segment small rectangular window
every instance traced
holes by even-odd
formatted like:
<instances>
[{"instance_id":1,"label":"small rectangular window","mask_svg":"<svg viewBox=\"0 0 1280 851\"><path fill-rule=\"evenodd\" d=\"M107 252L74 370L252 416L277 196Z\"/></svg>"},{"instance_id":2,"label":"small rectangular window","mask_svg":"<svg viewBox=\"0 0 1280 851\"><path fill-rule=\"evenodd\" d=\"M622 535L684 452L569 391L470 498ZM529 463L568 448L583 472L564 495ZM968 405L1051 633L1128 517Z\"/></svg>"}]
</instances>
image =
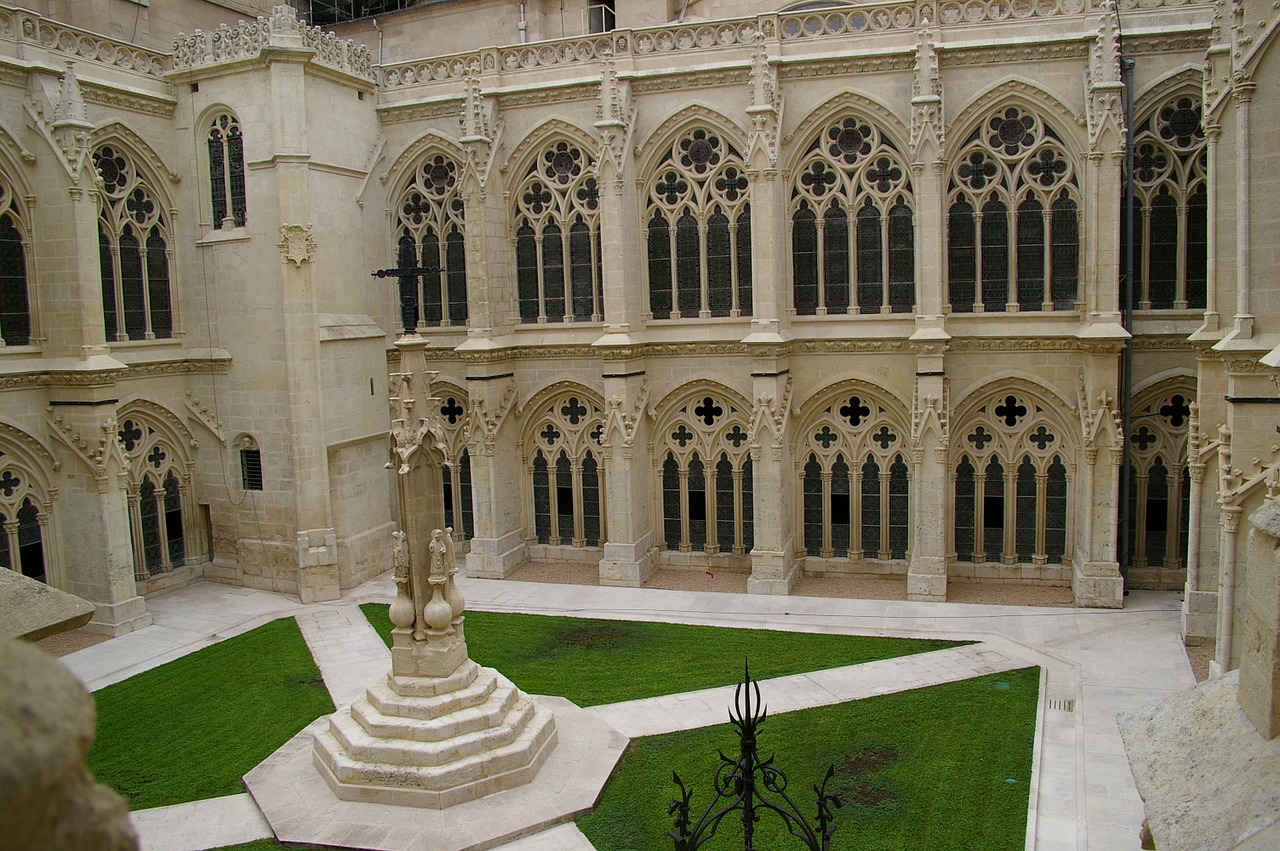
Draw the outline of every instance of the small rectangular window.
<instances>
[{"instance_id":1,"label":"small rectangular window","mask_svg":"<svg viewBox=\"0 0 1280 851\"><path fill-rule=\"evenodd\" d=\"M259 491L263 490L263 481L260 449L242 449L240 453L242 478L242 486L244 490L254 490Z\"/></svg>"}]
</instances>

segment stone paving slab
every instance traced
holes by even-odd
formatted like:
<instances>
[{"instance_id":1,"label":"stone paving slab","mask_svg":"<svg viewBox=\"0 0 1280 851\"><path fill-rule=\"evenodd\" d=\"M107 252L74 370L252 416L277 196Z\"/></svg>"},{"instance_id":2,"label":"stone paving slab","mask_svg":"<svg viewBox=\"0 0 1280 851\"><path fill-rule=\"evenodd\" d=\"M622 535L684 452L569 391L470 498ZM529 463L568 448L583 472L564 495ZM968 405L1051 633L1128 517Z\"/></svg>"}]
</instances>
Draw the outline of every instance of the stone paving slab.
<instances>
[{"instance_id":1,"label":"stone paving slab","mask_svg":"<svg viewBox=\"0 0 1280 851\"><path fill-rule=\"evenodd\" d=\"M391 658L389 649L356 605L309 607L295 616L336 708L346 706L362 695L371 684L390 670Z\"/></svg>"},{"instance_id":2,"label":"stone paving slab","mask_svg":"<svg viewBox=\"0 0 1280 851\"><path fill-rule=\"evenodd\" d=\"M202 851L209 848L235 845L273 836L270 826L250 795L240 794L134 812L129 815L141 839L141 851Z\"/></svg>"}]
</instances>

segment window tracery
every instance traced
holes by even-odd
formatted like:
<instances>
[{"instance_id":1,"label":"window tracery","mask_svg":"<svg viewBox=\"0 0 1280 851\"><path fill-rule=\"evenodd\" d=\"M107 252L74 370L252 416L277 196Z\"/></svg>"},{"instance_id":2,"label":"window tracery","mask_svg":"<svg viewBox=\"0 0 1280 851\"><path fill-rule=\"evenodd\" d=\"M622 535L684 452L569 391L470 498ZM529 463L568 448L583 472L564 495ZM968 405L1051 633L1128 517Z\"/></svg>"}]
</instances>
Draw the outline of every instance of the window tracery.
<instances>
[{"instance_id":1,"label":"window tracery","mask_svg":"<svg viewBox=\"0 0 1280 851\"><path fill-rule=\"evenodd\" d=\"M1134 143L1134 191L1136 203L1134 227L1135 289L1138 309L1204 309L1206 303L1207 232L1207 153L1199 97L1185 94L1168 99L1138 125ZM1122 215L1122 230L1128 220Z\"/></svg>"},{"instance_id":2,"label":"window tracery","mask_svg":"<svg viewBox=\"0 0 1280 851\"><path fill-rule=\"evenodd\" d=\"M910 487L906 440L910 434L884 406L864 393L849 393L824 408L809 424L801 451L802 518L805 552L812 557L847 559L851 561L906 559L910 535Z\"/></svg>"},{"instance_id":3,"label":"window tracery","mask_svg":"<svg viewBox=\"0 0 1280 851\"><path fill-rule=\"evenodd\" d=\"M1074 164L1058 134L1033 112L1018 106L1008 106L994 113L964 142L950 176L948 195L948 278L950 303L952 312L1042 311L1075 309L1079 279L1079 190Z\"/></svg>"},{"instance_id":4,"label":"window tracery","mask_svg":"<svg viewBox=\"0 0 1280 851\"><path fill-rule=\"evenodd\" d=\"M439 412L444 438L443 448L448 463L441 467L442 498L446 526L453 528L455 541L469 540L474 537L474 516L472 498L471 461L467 445L468 431L468 403L463 394L456 392L443 392Z\"/></svg>"},{"instance_id":5,"label":"window tracery","mask_svg":"<svg viewBox=\"0 0 1280 851\"><path fill-rule=\"evenodd\" d=\"M713 130L697 127L676 140L658 168L650 186L646 216L650 309L653 319L748 316L752 314L752 277L749 185L742 156L727 140Z\"/></svg>"},{"instance_id":6,"label":"window tracery","mask_svg":"<svg viewBox=\"0 0 1280 851\"><path fill-rule=\"evenodd\" d=\"M24 216L9 181L0 174L0 346L14 346L29 345L32 340L32 320L28 281L28 251L29 237Z\"/></svg>"},{"instance_id":7,"label":"window tracery","mask_svg":"<svg viewBox=\"0 0 1280 851\"><path fill-rule=\"evenodd\" d=\"M240 124L236 117L228 113L222 113L213 117L208 127L207 138L212 209L212 219L215 227L244 227L247 222L247 210L243 140Z\"/></svg>"},{"instance_id":8,"label":"window tracery","mask_svg":"<svg viewBox=\"0 0 1280 851\"><path fill-rule=\"evenodd\" d=\"M517 189L515 214L517 293L521 323L602 321L603 302L599 199L593 159L573 143L561 141L547 147L528 170Z\"/></svg>"},{"instance_id":9,"label":"window tracery","mask_svg":"<svg viewBox=\"0 0 1280 851\"><path fill-rule=\"evenodd\" d=\"M533 487L534 535L538 543L574 547L602 547L606 538L604 515L604 475L601 438L603 431L603 413L598 405L576 393L565 393L546 405L532 422L530 471Z\"/></svg>"},{"instance_id":10,"label":"window tracery","mask_svg":"<svg viewBox=\"0 0 1280 851\"><path fill-rule=\"evenodd\" d=\"M124 152L110 144L95 150L93 161L103 182L103 197L99 218L99 246L105 331L108 342L172 337L174 328L170 287L171 242L167 224L153 189Z\"/></svg>"},{"instance_id":11,"label":"window tracery","mask_svg":"<svg viewBox=\"0 0 1280 851\"><path fill-rule=\"evenodd\" d=\"M117 436L129 467L129 504L136 579L143 580L185 565L189 542L187 526L192 514L192 489L190 472L176 442L141 413L135 411L121 420Z\"/></svg>"},{"instance_id":12,"label":"window tracery","mask_svg":"<svg viewBox=\"0 0 1280 851\"><path fill-rule=\"evenodd\" d=\"M798 169L791 200L793 291L795 311L800 315L912 312L915 302L914 236L914 205L909 168L898 150L873 123L855 115L830 124L811 144Z\"/></svg>"},{"instance_id":13,"label":"window tracery","mask_svg":"<svg viewBox=\"0 0 1280 851\"><path fill-rule=\"evenodd\" d=\"M47 533L51 504L36 485L30 472L22 467L16 458L0 449L0 567L10 569L42 582L47 581L46 549Z\"/></svg>"},{"instance_id":14,"label":"window tracery","mask_svg":"<svg viewBox=\"0 0 1280 851\"><path fill-rule=\"evenodd\" d=\"M467 278L465 248L465 205L460 193L460 167L456 161L442 154L427 157L414 171L397 200L397 265L403 268L437 268L441 271L399 277L399 288L403 327L406 332L432 327L466 325L468 317Z\"/></svg>"},{"instance_id":15,"label":"window tracery","mask_svg":"<svg viewBox=\"0 0 1280 851\"><path fill-rule=\"evenodd\" d=\"M1130 445L1129 538L1130 566L1138 569L1149 568L1180 569L1186 566L1189 521L1190 473L1187 464L1187 438L1193 397L1188 389L1164 387L1141 395L1134 403L1128 440Z\"/></svg>"},{"instance_id":16,"label":"window tracery","mask_svg":"<svg viewBox=\"0 0 1280 851\"><path fill-rule=\"evenodd\" d=\"M969 417L967 426L955 433L962 435L954 476L954 543L957 560L967 562L1062 564L1069 558L1068 521L1068 454L1059 428L1043 406L1023 393L1006 392L996 395Z\"/></svg>"},{"instance_id":17,"label":"window tracery","mask_svg":"<svg viewBox=\"0 0 1280 851\"><path fill-rule=\"evenodd\" d=\"M749 447L748 422L744 413L717 393L703 393L691 399L670 417L663 432L665 452L659 466L664 541L668 551L748 554L754 545L752 464Z\"/></svg>"}]
</instances>

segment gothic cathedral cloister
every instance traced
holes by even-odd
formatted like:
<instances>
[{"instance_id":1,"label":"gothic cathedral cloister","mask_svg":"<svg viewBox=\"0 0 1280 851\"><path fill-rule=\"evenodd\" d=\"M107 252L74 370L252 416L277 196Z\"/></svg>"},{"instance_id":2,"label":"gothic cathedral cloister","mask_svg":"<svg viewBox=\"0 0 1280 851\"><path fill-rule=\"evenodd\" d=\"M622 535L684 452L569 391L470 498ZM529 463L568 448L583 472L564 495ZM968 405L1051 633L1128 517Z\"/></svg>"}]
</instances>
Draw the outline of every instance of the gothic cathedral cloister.
<instances>
[{"instance_id":1,"label":"gothic cathedral cloister","mask_svg":"<svg viewBox=\"0 0 1280 851\"><path fill-rule=\"evenodd\" d=\"M916 0L909 2L698 0L443 0L274 6L261 0L6 0L0 21L0 563L95 602L94 629L119 634L148 624L147 598L201 578L327 600L389 568L393 531L429 510L457 529L470 577L502 578L530 560L598 565L600 583L639 586L658 568L741 572L751 593L789 594L799 574L875 576L903 583L909 599L945 601L949 579L1070 586L1078 606L1120 607L1129 588L1184 589L1185 640L1215 643L1220 670L1239 659L1240 516L1276 493L1280 412L1280 54L1276 6L1262 0Z\"/></svg>"}]
</instances>

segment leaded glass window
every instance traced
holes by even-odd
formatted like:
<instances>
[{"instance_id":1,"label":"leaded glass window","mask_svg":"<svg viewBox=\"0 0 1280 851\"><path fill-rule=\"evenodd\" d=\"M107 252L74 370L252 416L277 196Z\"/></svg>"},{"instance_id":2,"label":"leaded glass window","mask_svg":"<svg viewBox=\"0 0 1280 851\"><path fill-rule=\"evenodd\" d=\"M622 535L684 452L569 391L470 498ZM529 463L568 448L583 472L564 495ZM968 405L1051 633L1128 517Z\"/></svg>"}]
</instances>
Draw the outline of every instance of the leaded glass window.
<instances>
[{"instance_id":1,"label":"leaded glass window","mask_svg":"<svg viewBox=\"0 0 1280 851\"><path fill-rule=\"evenodd\" d=\"M661 471L661 506L666 549L685 552L748 554L753 544L751 464L747 436L748 422L743 412L719 395L709 393L693 396L664 419L665 449Z\"/></svg>"},{"instance_id":2,"label":"leaded glass window","mask_svg":"<svg viewBox=\"0 0 1280 851\"><path fill-rule=\"evenodd\" d=\"M13 346L30 345L32 336L32 322L28 283L28 249L29 239L22 215L10 184L0 174L0 346Z\"/></svg>"},{"instance_id":3,"label":"leaded glass window","mask_svg":"<svg viewBox=\"0 0 1280 851\"><path fill-rule=\"evenodd\" d=\"M465 250L465 205L460 193L458 164L450 156L435 154L423 159L406 182L396 204L397 226L396 249L397 265L403 268L435 269L418 275L405 275L398 278L402 326L407 333L431 327L465 326L468 318L467 276Z\"/></svg>"},{"instance_id":4,"label":"leaded glass window","mask_svg":"<svg viewBox=\"0 0 1280 851\"><path fill-rule=\"evenodd\" d=\"M750 316L752 311L749 189L742 155L715 131L699 127L681 135L663 159L649 188L647 222L650 313L655 318Z\"/></svg>"},{"instance_id":5,"label":"leaded glass window","mask_svg":"<svg viewBox=\"0 0 1280 851\"><path fill-rule=\"evenodd\" d=\"M171 240L166 219L152 187L128 156L114 145L99 147L93 154L93 161L103 182L99 224L99 242L102 277L104 323L107 342L164 338L172 337L174 328L169 270L171 265Z\"/></svg>"},{"instance_id":6,"label":"leaded glass window","mask_svg":"<svg viewBox=\"0 0 1280 851\"><path fill-rule=\"evenodd\" d=\"M243 141L240 124L234 116L225 113L215 116L210 122L207 133L212 211L212 219L215 227L245 227L247 220L247 211Z\"/></svg>"},{"instance_id":7,"label":"leaded glass window","mask_svg":"<svg viewBox=\"0 0 1280 851\"><path fill-rule=\"evenodd\" d=\"M1063 564L1067 554L1067 522L1068 470L1064 462L1064 436L1043 405L1022 393L998 393L964 419L954 477L954 517L953 540L957 559L963 562L1017 564Z\"/></svg>"},{"instance_id":8,"label":"leaded glass window","mask_svg":"<svg viewBox=\"0 0 1280 851\"><path fill-rule=\"evenodd\" d=\"M852 114L829 124L811 143L797 171L790 203L794 308L799 315L908 312L915 310L913 199L909 168L899 150L873 123Z\"/></svg>"},{"instance_id":9,"label":"leaded glass window","mask_svg":"<svg viewBox=\"0 0 1280 851\"><path fill-rule=\"evenodd\" d=\"M539 411L529 421L528 441L533 451L530 469L533 491L534 537L537 543L578 548L602 546L606 535L604 516L604 475L600 439L603 416L599 405L572 391L539 406Z\"/></svg>"},{"instance_id":10,"label":"leaded glass window","mask_svg":"<svg viewBox=\"0 0 1280 851\"><path fill-rule=\"evenodd\" d=\"M1049 311L1074 309L1078 295L1079 273L1078 184L1072 160L1058 134L1035 113L1014 105L997 111L965 141L952 168L948 191L948 283L951 312Z\"/></svg>"},{"instance_id":11,"label":"leaded glass window","mask_svg":"<svg viewBox=\"0 0 1280 851\"><path fill-rule=\"evenodd\" d=\"M1135 135L1133 184L1136 204L1133 241L1135 257L1135 297L1137 309L1203 309L1206 305L1207 225L1206 180L1207 157L1200 95L1184 94L1167 99L1138 123Z\"/></svg>"},{"instance_id":12,"label":"leaded glass window","mask_svg":"<svg viewBox=\"0 0 1280 851\"><path fill-rule=\"evenodd\" d=\"M1131 463L1130 472L1128 541L1131 567L1139 569L1158 569L1179 570L1186 566L1189 498L1189 478L1187 466L1187 439L1194 398L1191 389L1175 382L1150 389L1138 395L1133 403L1132 424L1128 437Z\"/></svg>"},{"instance_id":13,"label":"leaded glass window","mask_svg":"<svg viewBox=\"0 0 1280 851\"><path fill-rule=\"evenodd\" d=\"M909 470L903 452L905 431L901 418L870 395L860 392L840 394L818 411L804 428L802 525L805 531L804 545L809 556L829 559L870 560L898 560L907 558L910 535Z\"/></svg>"},{"instance_id":14,"label":"leaded glass window","mask_svg":"<svg viewBox=\"0 0 1280 851\"><path fill-rule=\"evenodd\" d=\"M602 263L598 190L592 157L574 144L562 140L547 147L530 166L514 195L516 199L515 216L517 298L520 323L601 321L603 317Z\"/></svg>"}]
</instances>

